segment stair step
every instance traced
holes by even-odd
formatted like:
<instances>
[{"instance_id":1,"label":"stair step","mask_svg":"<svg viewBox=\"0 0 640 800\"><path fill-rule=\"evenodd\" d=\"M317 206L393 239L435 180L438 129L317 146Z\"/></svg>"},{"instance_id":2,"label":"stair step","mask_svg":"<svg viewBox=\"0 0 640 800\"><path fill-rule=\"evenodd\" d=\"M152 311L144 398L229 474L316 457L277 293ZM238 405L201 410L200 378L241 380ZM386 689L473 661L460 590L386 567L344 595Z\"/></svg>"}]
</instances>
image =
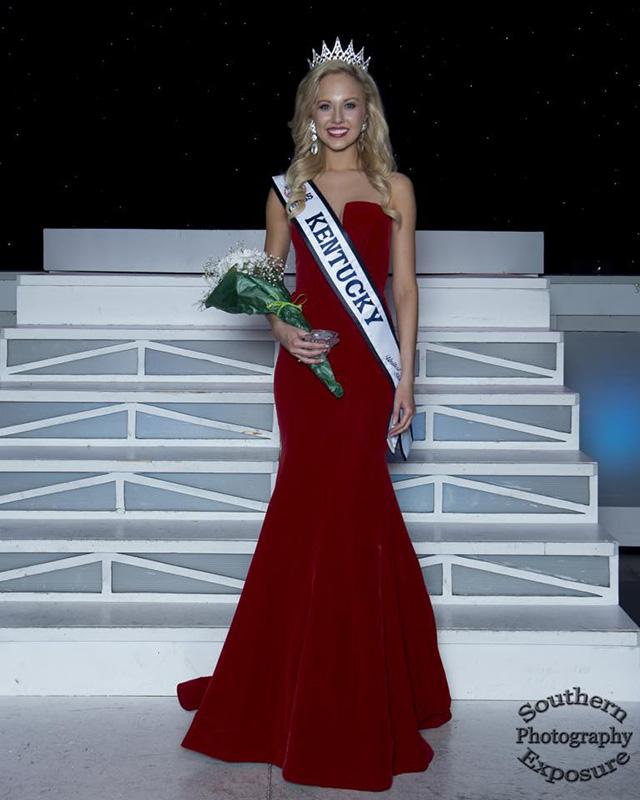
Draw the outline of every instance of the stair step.
<instances>
[{"instance_id":1,"label":"stair step","mask_svg":"<svg viewBox=\"0 0 640 800\"><path fill-rule=\"evenodd\" d=\"M42 600L107 601L116 603L156 601L227 603L239 598L261 530L260 520L140 520L53 520L45 518L0 521L0 601ZM409 535L434 603L511 603L516 599L527 604L609 604L618 600L618 544L598 525L559 526L539 524L505 526L496 536L496 526L482 525L438 524L408 521Z\"/></svg>"},{"instance_id":2,"label":"stair step","mask_svg":"<svg viewBox=\"0 0 640 800\"><path fill-rule=\"evenodd\" d=\"M168 641L191 641L195 636L210 642L212 633L218 641L226 634L237 605L233 603L147 603L69 602L55 600L45 604L29 601L0 604L0 641L15 641L33 639L65 640L69 637L90 639L135 640L161 636ZM462 641L466 643L501 642L514 645L533 642L540 644L614 644L636 648L640 643L638 626L620 606L608 605L584 607L559 605L533 606L516 603L509 605L499 604L480 606L471 603L467 605L443 604L434 607L440 642Z\"/></svg>"},{"instance_id":3,"label":"stair step","mask_svg":"<svg viewBox=\"0 0 640 800\"><path fill-rule=\"evenodd\" d=\"M237 605L218 603L97 603L54 601L47 603L19 601L0 605L0 639L4 656L0 662L0 693L7 695L128 695L175 696L177 682L213 673ZM519 605L434 605L439 645L453 699L528 700L561 691L563 687L597 685L600 694L620 701L640 701L638 627L620 607L611 605L585 608L554 605L535 607Z\"/></svg>"},{"instance_id":4,"label":"stair step","mask_svg":"<svg viewBox=\"0 0 640 800\"><path fill-rule=\"evenodd\" d=\"M103 326L83 325L23 324L17 327L0 328L0 338L15 339L48 340L57 337L61 339L89 341L93 339L127 339L139 338L154 339L217 340L256 338L273 341L272 330L245 326L221 326L189 324L188 326L165 324L161 326L121 324ZM417 336L420 341L464 341L523 342L538 341L556 343L563 342L563 331L536 326L501 327L495 326L456 326L437 327L418 326Z\"/></svg>"},{"instance_id":5,"label":"stair step","mask_svg":"<svg viewBox=\"0 0 640 800\"><path fill-rule=\"evenodd\" d=\"M51 448L45 445L0 447L0 518L29 516L93 518L126 515L142 518L262 518L275 486L280 450L274 447L242 448L214 444L206 447L175 445L161 447L133 445L109 447L72 444ZM412 451L410 460L402 463L401 454L387 455L389 474L405 518L414 521L481 522L592 523L597 521L597 463L582 451L514 449L502 450L440 448Z\"/></svg>"},{"instance_id":6,"label":"stair step","mask_svg":"<svg viewBox=\"0 0 640 800\"><path fill-rule=\"evenodd\" d=\"M0 400L10 402L20 401L31 402L46 400L98 401L135 401L180 400L216 402L229 400L229 395L238 394L249 402L273 402L273 387L257 389L254 385L239 381L221 380L212 385L209 381L182 380L177 375L172 382L148 380L144 381L134 380L121 387L107 386L90 378L79 380L70 387L68 382L49 380L46 384L30 381L2 381ZM579 397L577 392L564 385L534 385L522 387L497 382L480 386L469 383L452 386L444 383L414 384L414 396L422 402L443 404L461 402L461 397L466 402L517 403L521 404L551 402L563 405L573 405Z\"/></svg>"},{"instance_id":7,"label":"stair step","mask_svg":"<svg viewBox=\"0 0 640 800\"><path fill-rule=\"evenodd\" d=\"M214 384L231 381L262 385L271 383L278 345L270 328L259 327L261 320L249 325L233 319L233 325L155 327L151 326L25 325L0 330L0 379L20 383L47 384L51 382L83 383L89 380L111 386L149 381L157 383L188 379ZM520 387L561 385L563 381L563 333L543 327L506 328L461 326L448 328L419 328L417 332L415 384L478 385L508 384Z\"/></svg>"},{"instance_id":8,"label":"stair step","mask_svg":"<svg viewBox=\"0 0 640 800\"><path fill-rule=\"evenodd\" d=\"M262 391L254 382L212 382L132 383L107 387L95 382L33 384L13 381L3 383L0 393L0 447L38 445L52 447L77 443L96 447L140 444L159 447L173 443L197 446L221 445L240 448L280 446L272 385L266 385ZM535 386L523 391L505 384L488 386L417 384L414 393L417 409L413 423L414 449L475 448L498 450L513 448L572 450L579 448L579 395L563 386Z\"/></svg>"},{"instance_id":9,"label":"stair step","mask_svg":"<svg viewBox=\"0 0 640 800\"><path fill-rule=\"evenodd\" d=\"M149 552L182 552L214 553L218 552L253 553L262 525L262 520L220 520L120 519L98 520L24 518L0 520L0 552L77 552L79 544L84 553L108 549L119 552L135 552L144 547ZM406 525L417 554L461 553L502 553L550 555L576 554L615 555L618 550L617 542L600 523L577 523L570 525L523 523L498 526L482 523L470 524L447 522L406 521Z\"/></svg>"},{"instance_id":10,"label":"stair step","mask_svg":"<svg viewBox=\"0 0 640 800\"><path fill-rule=\"evenodd\" d=\"M249 462L255 464L255 468L263 472L270 463L278 460L279 448L261 448L258 452L248 448L236 448L212 443L205 448L188 445L166 445L161 448L139 444L123 444L118 447L92 446L75 443L57 446L54 455L49 447L35 444L3 447L0 451L0 470L26 470L30 471L79 469L186 470L205 467L210 468L213 464L230 466L236 462L248 467ZM436 450L412 451L409 461L395 463L389 453L389 468L401 474L415 472L418 468L428 467L429 474L489 474L493 469L503 474L574 475L597 475L597 462L583 451L543 451L528 449L507 449L499 451L480 451L476 449L443 448Z\"/></svg>"}]
</instances>

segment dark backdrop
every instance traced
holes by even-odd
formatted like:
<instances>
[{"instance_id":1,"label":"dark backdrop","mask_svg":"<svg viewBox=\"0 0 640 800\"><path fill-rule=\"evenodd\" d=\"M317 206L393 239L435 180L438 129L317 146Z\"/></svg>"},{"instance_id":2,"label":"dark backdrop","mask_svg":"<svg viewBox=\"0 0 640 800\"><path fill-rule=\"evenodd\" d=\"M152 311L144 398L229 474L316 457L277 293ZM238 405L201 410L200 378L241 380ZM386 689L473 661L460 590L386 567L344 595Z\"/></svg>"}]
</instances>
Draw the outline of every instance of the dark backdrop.
<instances>
[{"instance_id":1,"label":"dark backdrop","mask_svg":"<svg viewBox=\"0 0 640 800\"><path fill-rule=\"evenodd\" d=\"M262 228L269 175L285 168L291 155L290 120L296 85L306 71L312 48L320 50L323 38L331 48L337 35L372 57L369 69L381 89L399 170L411 176L417 193L419 229L544 230L548 273L638 274L640 229L636 200L639 87L639 8L596 5L566 8L453 5L446 14L427 6L326 3L268 3L256 9L239 2L38 4L18 1L2 5L2 53L10 87L4 98L0 175L6 204L0 241L0 267L5 270L41 269L43 227Z\"/></svg>"}]
</instances>

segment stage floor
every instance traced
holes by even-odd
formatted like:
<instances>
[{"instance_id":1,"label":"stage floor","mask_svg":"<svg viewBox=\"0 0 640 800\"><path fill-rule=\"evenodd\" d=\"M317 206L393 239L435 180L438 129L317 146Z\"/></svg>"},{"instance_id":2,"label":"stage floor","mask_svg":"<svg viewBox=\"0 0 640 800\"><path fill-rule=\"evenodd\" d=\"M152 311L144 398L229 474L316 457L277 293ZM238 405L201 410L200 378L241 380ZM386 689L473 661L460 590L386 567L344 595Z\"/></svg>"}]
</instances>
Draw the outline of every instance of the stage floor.
<instances>
[{"instance_id":1,"label":"stage floor","mask_svg":"<svg viewBox=\"0 0 640 800\"><path fill-rule=\"evenodd\" d=\"M5 800L30 800L40 796L52 800L140 800L148 798L155 800L280 800L286 798L345 798L369 796L373 793L305 786L283 780L280 768L262 763L227 763L180 747L193 712L185 712L172 697L0 697L0 799ZM629 716L616 729L633 733L626 747L612 743L601 749L590 743L574 749L565 744L517 743L517 728L528 726L518 715L519 702L453 701L453 719L440 728L421 732L435 750L435 758L426 772L397 775L390 790L375 794L411 800L500 800L578 797L582 798L636 798L640 771L640 746L638 736L640 703L621 703ZM536 730L581 731L606 731L614 720L596 709L564 707L539 716L531 724ZM529 746L544 763L566 770L600 764L621 752L630 754L628 761L597 780L569 782L563 777L553 784L521 762ZM597 686L582 688L596 695Z\"/></svg>"}]
</instances>

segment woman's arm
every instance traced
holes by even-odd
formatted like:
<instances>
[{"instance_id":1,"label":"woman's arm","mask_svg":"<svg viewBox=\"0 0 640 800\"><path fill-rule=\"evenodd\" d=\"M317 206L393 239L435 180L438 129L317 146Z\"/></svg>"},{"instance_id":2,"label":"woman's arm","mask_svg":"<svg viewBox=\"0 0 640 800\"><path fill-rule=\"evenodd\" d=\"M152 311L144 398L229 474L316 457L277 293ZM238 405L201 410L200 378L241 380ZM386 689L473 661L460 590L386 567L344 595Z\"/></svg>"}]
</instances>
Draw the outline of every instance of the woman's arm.
<instances>
[{"instance_id":1,"label":"woman's arm","mask_svg":"<svg viewBox=\"0 0 640 800\"><path fill-rule=\"evenodd\" d=\"M265 314L270 324L275 337L298 361L310 364L317 364L321 362L324 354L330 349L322 342L306 341L307 331L285 322L274 313ZM269 192L266 205L266 235L264 249L266 253L286 260L291 244L290 224L286 214L286 210L272 187Z\"/></svg>"},{"instance_id":2,"label":"woman's arm","mask_svg":"<svg viewBox=\"0 0 640 800\"><path fill-rule=\"evenodd\" d=\"M266 235L263 249L266 253L287 260L291 242L290 227L285 208L271 186L267 197L266 208ZM273 329L274 322L279 319L275 313L265 314Z\"/></svg>"},{"instance_id":3,"label":"woman's arm","mask_svg":"<svg viewBox=\"0 0 640 800\"><path fill-rule=\"evenodd\" d=\"M391 247L392 265L392 290L395 307L401 358L401 382L413 388L415 369L415 356L418 320L418 287L416 277L415 235L416 213L415 195L411 178L401 173L395 173L392 177L392 206L400 212L401 216L400 224L394 221Z\"/></svg>"}]
</instances>

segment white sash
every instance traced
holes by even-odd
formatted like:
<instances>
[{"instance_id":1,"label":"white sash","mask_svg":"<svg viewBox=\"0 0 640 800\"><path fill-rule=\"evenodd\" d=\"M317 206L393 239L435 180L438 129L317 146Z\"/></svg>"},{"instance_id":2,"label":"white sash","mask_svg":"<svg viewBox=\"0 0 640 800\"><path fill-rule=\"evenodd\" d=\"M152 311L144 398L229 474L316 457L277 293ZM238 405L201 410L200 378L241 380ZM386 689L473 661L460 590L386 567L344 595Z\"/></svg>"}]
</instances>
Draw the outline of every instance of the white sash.
<instances>
[{"instance_id":1,"label":"white sash","mask_svg":"<svg viewBox=\"0 0 640 800\"><path fill-rule=\"evenodd\" d=\"M316 185L311 180L306 182L305 209L293 219L316 261L352 319L356 324L395 388L399 383L401 372L399 344L391 322L387 315L376 287L369 277L365 266L351 239ZM404 460L408 459L413 439L411 425L405 432L387 437L388 448L395 454L400 439L400 451ZM289 191L283 174L272 176L273 185L286 208Z\"/></svg>"}]
</instances>

